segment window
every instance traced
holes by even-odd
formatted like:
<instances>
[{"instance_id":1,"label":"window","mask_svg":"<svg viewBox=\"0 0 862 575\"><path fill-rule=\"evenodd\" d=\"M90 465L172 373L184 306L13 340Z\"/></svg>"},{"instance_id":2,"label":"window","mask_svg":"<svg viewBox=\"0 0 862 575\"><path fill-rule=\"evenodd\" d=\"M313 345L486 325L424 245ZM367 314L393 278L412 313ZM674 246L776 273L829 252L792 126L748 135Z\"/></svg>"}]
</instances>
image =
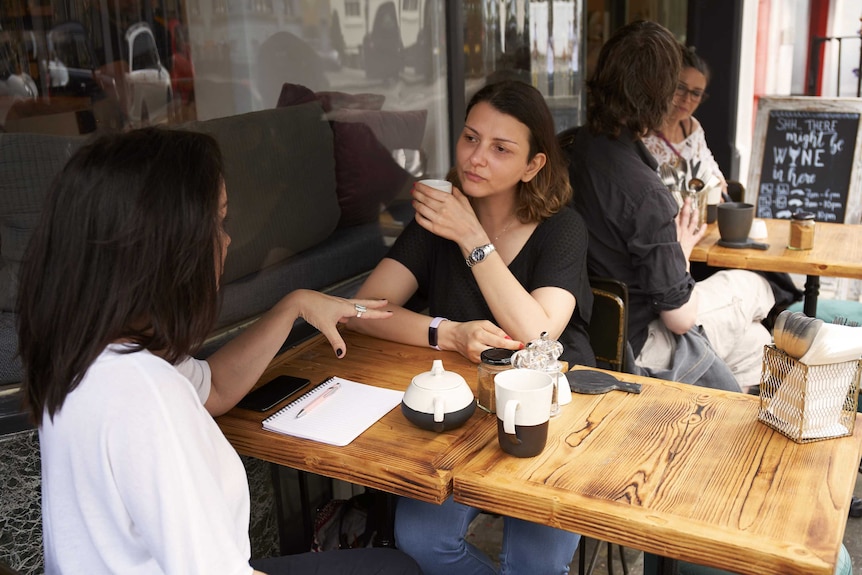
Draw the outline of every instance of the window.
<instances>
[{"instance_id":1,"label":"window","mask_svg":"<svg viewBox=\"0 0 862 575\"><path fill-rule=\"evenodd\" d=\"M361 10L361 5L359 0L346 0L344 3L344 10L345 16L350 17L361 18L362 15Z\"/></svg>"}]
</instances>

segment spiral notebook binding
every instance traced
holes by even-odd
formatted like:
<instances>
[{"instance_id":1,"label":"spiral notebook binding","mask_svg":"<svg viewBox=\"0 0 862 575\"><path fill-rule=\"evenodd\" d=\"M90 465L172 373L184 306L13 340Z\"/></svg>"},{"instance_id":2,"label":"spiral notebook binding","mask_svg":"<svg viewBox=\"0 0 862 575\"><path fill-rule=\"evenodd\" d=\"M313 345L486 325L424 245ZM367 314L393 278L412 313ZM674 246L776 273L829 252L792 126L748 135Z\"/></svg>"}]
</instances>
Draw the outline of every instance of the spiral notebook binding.
<instances>
[{"instance_id":1,"label":"spiral notebook binding","mask_svg":"<svg viewBox=\"0 0 862 575\"><path fill-rule=\"evenodd\" d=\"M284 413L301 404L318 393L326 389L330 383L331 383L335 380L335 376L330 376L319 384L285 406L262 421L264 423L277 418Z\"/></svg>"}]
</instances>

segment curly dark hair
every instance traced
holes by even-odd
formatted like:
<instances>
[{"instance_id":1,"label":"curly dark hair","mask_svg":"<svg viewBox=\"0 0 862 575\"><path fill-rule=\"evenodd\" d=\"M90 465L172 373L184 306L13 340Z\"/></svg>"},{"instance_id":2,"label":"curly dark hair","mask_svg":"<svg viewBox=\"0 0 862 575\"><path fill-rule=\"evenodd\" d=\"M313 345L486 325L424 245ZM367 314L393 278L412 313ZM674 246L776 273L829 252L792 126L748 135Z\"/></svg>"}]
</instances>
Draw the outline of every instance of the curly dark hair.
<instances>
[{"instance_id":1,"label":"curly dark hair","mask_svg":"<svg viewBox=\"0 0 862 575\"><path fill-rule=\"evenodd\" d=\"M590 97L587 113L587 121L590 129L594 134L605 133L617 138L623 125L639 136L660 128L663 120L669 109L678 82L681 66L681 46L669 30L654 22L646 21L636 21L619 29L601 49L595 71L587 84Z\"/></svg>"},{"instance_id":2,"label":"curly dark hair","mask_svg":"<svg viewBox=\"0 0 862 575\"><path fill-rule=\"evenodd\" d=\"M32 235L21 270L18 309L19 350L24 368L25 397L34 422L40 426L45 412L52 418L82 379L93 362L111 342L128 342L130 351L149 349L172 363L193 352L211 331L218 311L218 257L222 244L219 201L223 179L222 157L215 139L207 135L188 131L147 128L126 133L101 136L78 150L51 184L39 223Z\"/></svg>"},{"instance_id":3,"label":"curly dark hair","mask_svg":"<svg viewBox=\"0 0 862 575\"><path fill-rule=\"evenodd\" d=\"M538 153L545 153L547 161L544 166L530 182L519 182L516 215L521 222L542 221L557 212L568 203L572 195L567 166L556 135L553 118L543 96L535 87L518 80L502 80L485 86L472 97L467 107L467 116L474 106L484 101L498 111L514 118L526 126L530 133L528 162ZM454 168L447 176L457 187L461 187Z\"/></svg>"}]
</instances>

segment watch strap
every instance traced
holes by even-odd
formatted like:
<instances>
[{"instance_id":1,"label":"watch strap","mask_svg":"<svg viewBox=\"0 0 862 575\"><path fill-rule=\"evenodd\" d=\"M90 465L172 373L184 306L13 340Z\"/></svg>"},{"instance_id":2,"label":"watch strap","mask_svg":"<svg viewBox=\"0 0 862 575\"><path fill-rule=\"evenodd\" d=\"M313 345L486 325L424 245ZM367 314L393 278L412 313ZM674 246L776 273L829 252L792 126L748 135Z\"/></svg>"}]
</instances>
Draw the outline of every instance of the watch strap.
<instances>
[{"instance_id":1,"label":"watch strap","mask_svg":"<svg viewBox=\"0 0 862 575\"><path fill-rule=\"evenodd\" d=\"M448 321L447 318L440 317L436 317L431 320L428 331L428 338L429 346L437 350L441 349L438 345L438 328L440 324L444 321Z\"/></svg>"}]
</instances>

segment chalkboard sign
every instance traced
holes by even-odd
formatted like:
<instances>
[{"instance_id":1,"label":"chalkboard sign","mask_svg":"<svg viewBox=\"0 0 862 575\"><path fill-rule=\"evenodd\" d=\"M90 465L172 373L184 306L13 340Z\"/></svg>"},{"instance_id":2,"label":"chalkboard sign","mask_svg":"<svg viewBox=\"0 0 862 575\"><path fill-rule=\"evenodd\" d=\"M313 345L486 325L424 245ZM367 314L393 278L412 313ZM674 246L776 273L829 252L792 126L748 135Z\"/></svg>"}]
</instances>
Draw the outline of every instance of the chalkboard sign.
<instances>
[{"instance_id":1,"label":"chalkboard sign","mask_svg":"<svg viewBox=\"0 0 862 575\"><path fill-rule=\"evenodd\" d=\"M760 102L754 141L749 188L745 199L755 202L758 217L787 219L798 210L814 213L817 220L827 222L860 223L860 187L859 150L862 139L859 134L862 126L862 101L819 98L763 98Z\"/></svg>"}]
</instances>

